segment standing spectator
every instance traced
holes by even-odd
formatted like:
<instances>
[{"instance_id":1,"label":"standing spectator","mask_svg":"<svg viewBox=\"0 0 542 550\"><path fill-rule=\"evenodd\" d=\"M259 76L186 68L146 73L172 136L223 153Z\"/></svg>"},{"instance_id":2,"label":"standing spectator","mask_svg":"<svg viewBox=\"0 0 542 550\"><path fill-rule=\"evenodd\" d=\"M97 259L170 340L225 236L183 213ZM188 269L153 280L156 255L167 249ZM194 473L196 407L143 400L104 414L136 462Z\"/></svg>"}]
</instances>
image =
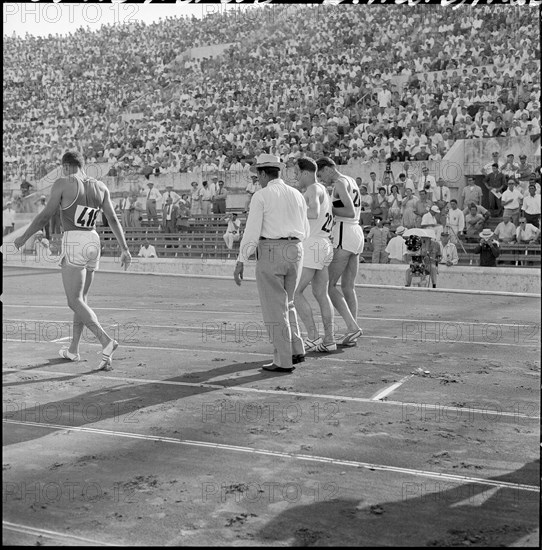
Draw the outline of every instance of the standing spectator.
<instances>
[{"instance_id":1,"label":"standing spectator","mask_svg":"<svg viewBox=\"0 0 542 550\"><path fill-rule=\"evenodd\" d=\"M361 212L360 217L362 225L370 225L372 221L372 213L373 197L367 193L367 187L364 183L359 186L360 192L360 202Z\"/></svg>"},{"instance_id":2,"label":"standing spectator","mask_svg":"<svg viewBox=\"0 0 542 550\"><path fill-rule=\"evenodd\" d=\"M249 212L251 200L255 192L261 189L261 187L258 180L258 176L255 174L251 174L251 182L249 182L246 188L247 195L247 199L245 205L245 213Z\"/></svg>"},{"instance_id":3,"label":"standing spectator","mask_svg":"<svg viewBox=\"0 0 542 550\"><path fill-rule=\"evenodd\" d=\"M518 174L519 170L519 166L514 160L514 154L511 153L507 155L507 159L504 165L502 166L501 171L507 178L516 178Z\"/></svg>"},{"instance_id":4,"label":"standing spectator","mask_svg":"<svg viewBox=\"0 0 542 550\"><path fill-rule=\"evenodd\" d=\"M389 207L388 215L392 225L392 229L400 225L401 221L401 214L402 198L399 192L399 187L395 184L391 186L391 192L387 198Z\"/></svg>"},{"instance_id":5,"label":"standing spectator","mask_svg":"<svg viewBox=\"0 0 542 550\"><path fill-rule=\"evenodd\" d=\"M496 237L502 242L507 244L515 241L516 235L516 226L513 224L511 216L507 218L503 218L503 221L498 224L495 230L494 235Z\"/></svg>"},{"instance_id":6,"label":"standing spectator","mask_svg":"<svg viewBox=\"0 0 542 550\"><path fill-rule=\"evenodd\" d=\"M158 226L157 201L162 199L161 193L158 190L154 188L154 183L150 180L147 185L149 189L148 190L146 196L146 207L147 219L148 225L153 226Z\"/></svg>"},{"instance_id":7,"label":"standing spectator","mask_svg":"<svg viewBox=\"0 0 542 550\"><path fill-rule=\"evenodd\" d=\"M405 228L409 229L417 227L419 219L417 213L419 199L413 194L413 192L410 188L406 188L406 193L403 199L402 206L402 224Z\"/></svg>"},{"instance_id":8,"label":"standing spectator","mask_svg":"<svg viewBox=\"0 0 542 550\"><path fill-rule=\"evenodd\" d=\"M388 217L388 213L389 205L385 187L380 187L376 196L373 200L372 211L374 217L380 217L381 221L387 221Z\"/></svg>"},{"instance_id":9,"label":"standing spectator","mask_svg":"<svg viewBox=\"0 0 542 550\"><path fill-rule=\"evenodd\" d=\"M474 178L468 175L466 185L462 190L460 199L461 201L461 208L464 209L469 205L474 202L477 205L481 205L483 194L482 190L475 182Z\"/></svg>"},{"instance_id":10,"label":"standing spectator","mask_svg":"<svg viewBox=\"0 0 542 550\"><path fill-rule=\"evenodd\" d=\"M198 183L194 181L191 184L192 189L191 194L191 207L190 212L191 216L197 216L201 215L202 211L201 200L201 191L198 187Z\"/></svg>"},{"instance_id":11,"label":"standing spectator","mask_svg":"<svg viewBox=\"0 0 542 550\"><path fill-rule=\"evenodd\" d=\"M502 194L501 201L504 208L503 218L511 217L514 224L518 226L521 206L523 200L523 196L519 188L516 187L516 183L514 179L508 179L508 189Z\"/></svg>"},{"instance_id":12,"label":"standing spectator","mask_svg":"<svg viewBox=\"0 0 542 550\"><path fill-rule=\"evenodd\" d=\"M175 233L177 225L178 206L173 203L173 198L167 197L166 199L166 203L163 209L162 216L162 230L166 233Z\"/></svg>"},{"instance_id":13,"label":"standing spectator","mask_svg":"<svg viewBox=\"0 0 542 550\"><path fill-rule=\"evenodd\" d=\"M145 239L139 251L138 256L144 258L157 258L157 254L154 246L149 243L148 239Z\"/></svg>"},{"instance_id":14,"label":"standing spectator","mask_svg":"<svg viewBox=\"0 0 542 550\"><path fill-rule=\"evenodd\" d=\"M234 242L238 242L240 239L240 230L241 222L238 218L238 214L234 213L230 216L226 216L223 220L227 222L227 229L223 236L225 242L228 249L231 250Z\"/></svg>"},{"instance_id":15,"label":"standing spectator","mask_svg":"<svg viewBox=\"0 0 542 550\"><path fill-rule=\"evenodd\" d=\"M441 258L439 263L446 265L449 267L454 266L458 264L459 260L457 249L454 243L450 242L450 237L449 232L443 231L441 235L441 240L440 244L441 250Z\"/></svg>"},{"instance_id":16,"label":"standing spectator","mask_svg":"<svg viewBox=\"0 0 542 550\"><path fill-rule=\"evenodd\" d=\"M224 181L220 180L218 182L218 187L215 193L214 197L213 208L213 212L216 214L226 214L226 205L227 191L224 186Z\"/></svg>"},{"instance_id":17,"label":"standing spectator","mask_svg":"<svg viewBox=\"0 0 542 550\"><path fill-rule=\"evenodd\" d=\"M176 224L177 231L181 232L187 230L190 226L189 219L190 215L190 211L189 198L187 194L183 194L178 204L178 213L177 217Z\"/></svg>"},{"instance_id":18,"label":"standing spectator","mask_svg":"<svg viewBox=\"0 0 542 550\"><path fill-rule=\"evenodd\" d=\"M372 171L369 175L370 175L370 180L368 184L368 191L370 195L375 196L378 194L378 191L382 184L378 179L377 181L376 172Z\"/></svg>"},{"instance_id":19,"label":"standing spectator","mask_svg":"<svg viewBox=\"0 0 542 550\"><path fill-rule=\"evenodd\" d=\"M500 254L500 249L498 241L493 238L494 234L491 230L486 228L479 235L480 239L479 244L474 250L474 254L480 254L480 259L479 263L480 267L494 267L497 265L496 261Z\"/></svg>"},{"instance_id":20,"label":"standing spectator","mask_svg":"<svg viewBox=\"0 0 542 550\"><path fill-rule=\"evenodd\" d=\"M213 191L210 189L207 181L202 181L202 189L200 190L201 200L201 215L208 215L212 214L212 209L211 211L213 196Z\"/></svg>"},{"instance_id":21,"label":"standing spectator","mask_svg":"<svg viewBox=\"0 0 542 550\"><path fill-rule=\"evenodd\" d=\"M450 190L447 186L444 185L444 179L439 178L437 182L437 187L434 194L433 199L436 203L437 207L442 210L450 201L451 197Z\"/></svg>"},{"instance_id":22,"label":"standing spectator","mask_svg":"<svg viewBox=\"0 0 542 550\"><path fill-rule=\"evenodd\" d=\"M118 204L118 208L120 216L121 225L125 228L130 227L130 201L128 192L124 192L123 195Z\"/></svg>"},{"instance_id":23,"label":"standing spectator","mask_svg":"<svg viewBox=\"0 0 542 550\"><path fill-rule=\"evenodd\" d=\"M525 154L521 154L519 157L520 162L518 166L518 178L523 195L527 195L530 175L534 173L534 168L532 164L526 162L527 157Z\"/></svg>"},{"instance_id":24,"label":"standing spectator","mask_svg":"<svg viewBox=\"0 0 542 550\"><path fill-rule=\"evenodd\" d=\"M529 194L523 199L521 210L528 223L529 223L540 229L541 207L541 195L536 193L536 186L534 183L530 183L528 189Z\"/></svg>"},{"instance_id":25,"label":"standing spectator","mask_svg":"<svg viewBox=\"0 0 542 550\"><path fill-rule=\"evenodd\" d=\"M491 175L489 174L493 173L493 168L495 164L496 164L499 169L503 163L504 165L504 162L500 162L499 159L499 155L500 155L499 151L494 151L492 154L492 160L488 163L482 168L482 173L486 176Z\"/></svg>"},{"instance_id":26,"label":"standing spectator","mask_svg":"<svg viewBox=\"0 0 542 550\"><path fill-rule=\"evenodd\" d=\"M406 229L405 227L399 226L395 231L395 236L391 238L386 247L385 251L388 255L390 264L404 264L404 256L407 250L405 241L402 236Z\"/></svg>"},{"instance_id":27,"label":"standing spectator","mask_svg":"<svg viewBox=\"0 0 542 550\"><path fill-rule=\"evenodd\" d=\"M442 229L437 219L437 215L440 214L440 209L435 205L430 207L430 211L424 214L421 220L420 226L431 238L436 240L440 237L440 233Z\"/></svg>"},{"instance_id":28,"label":"standing spectator","mask_svg":"<svg viewBox=\"0 0 542 550\"><path fill-rule=\"evenodd\" d=\"M307 204L299 191L289 186L278 177L283 166L278 157L268 154L260 154L255 165L262 188L253 198L243 238L240 247L240 254L234 273L234 278L237 285L241 285L245 264L250 256L257 250L256 278L264 322L268 330L270 339L274 348L274 358L272 364L262 367L266 370L290 372L295 368L293 364L304 361L305 350L300 333L294 301L294 294L299 280L302 256L302 243L310 233L310 229L307 214Z\"/></svg>"},{"instance_id":29,"label":"standing spectator","mask_svg":"<svg viewBox=\"0 0 542 550\"><path fill-rule=\"evenodd\" d=\"M447 217L446 221L446 225L447 231L450 235L450 239L452 243L457 244L461 235L463 234L465 227L465 220L463 212L458 208L457 200L453 199L450 202L450 206Z\"/></svg>"},{"instance_id":30,"label":"standing spectator","mask_svg":"<svg viewBox=\"0 0 542 550\"><path fill-rule=\"evenodd\" d=\"M484 216L478 212L477 206L472 202L468 213L465 217L466 238L470 241L474 240L478 240L479 234L483 227L485 220Z\"/></svg>"},{"instance_id":31,"label":"standing spectator","mask_svg":"<svg viewBox=\"0 0 542 550\"><path fill-rule=\"evenodd\" d=\"M8 201L6 204L6 208L3 212L3 236L6 236L14 231L15 219L16 214L12 207L12 202Z\"/></svg>"},{"instance_id":32,"label":"standing spectator","mask_svg":"<svg viewBox=\"0 0 542 550\"><path fill-rule=\"evenodd\" d=\"M382 219L382 217L375 217L375 226L372 227L367 238L371 243L373 248L372 259L372 264L381 263L388 263L388 256L386 251L389 235L389 227L383 226Z\"/></svg>"},{"instance_id":33,"label":"standing spectator","mask_svg":"<svg viewBox=\"0 0 542 550\"><path fill-rule=\"evenodd\" d=\"M506 178L499 170L499 165L496 163L492 163L492 172L485 177L484 184L489 193L489 209L493 217L500 217L502 210L501 197L506 185Z\"/></svg>"},{"instance_id":34,"label":"standing spectator","mask_svg":"<svg viewBox=\"0 0 542 550\"><path fill-rule=\"evenodd\" d=\"M521 244L534 244L536 241L540 232L538 228L532 224L528 223L525 217L521 217L519 221L520 222L519 226L516 231L516 241Z\"/></svg>"},{"instance_id":35,"label":"standing spectator","mask_svg":"<svg viewBox=\"0 0 542 550\"><path fill-rule=\"evenodd\" d=\"M437 185L434 176L429 174L429 169L426 165L422 169L422 175L419 180L418 185L418 190L419 194L422 190L425 190L430 199L434 200Z\"/></svg>"},{"instance_id":36,"label":"standing spectator","mask_svg":"<svg viewBox=\"0 0 542 550\"><path fill-rule=\"evenodd\" d=\"M142 226L142 214L145 209L137 193L133 193L130 198L129 211L130 215L128 227L138 228Z\"/></svg>"},{"instance_id":37,"label":"standing spectator","mask_svg":"<svg viewBox=\"0 0 542 550\"><path fill-rule=\"evenodd\" d=\"M173 206L178 206L178 204L181 199L180 195L173 191L173 185L169 182L166 186L166 190L164 193L163 198L167 201L168 198L171 198Z\"/></svg>"}]
</instances>

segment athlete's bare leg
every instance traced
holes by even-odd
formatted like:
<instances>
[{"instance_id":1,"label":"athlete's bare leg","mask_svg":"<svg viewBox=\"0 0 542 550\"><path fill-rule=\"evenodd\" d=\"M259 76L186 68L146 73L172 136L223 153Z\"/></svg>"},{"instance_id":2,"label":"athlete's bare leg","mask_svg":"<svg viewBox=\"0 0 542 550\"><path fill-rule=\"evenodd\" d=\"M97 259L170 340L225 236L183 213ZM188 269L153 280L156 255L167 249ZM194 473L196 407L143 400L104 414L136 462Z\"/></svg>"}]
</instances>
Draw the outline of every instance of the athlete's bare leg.
<instances>
[{"instance_id":1,"label":"athlete's bare leg","mask_svg":"<svg viewBox=\"0 0 542 550\"><path fill-rule=\"evenodd\" d=\"M358 304L357 295L355 291L355 283L357 276L359 264L359 256L356 254L351 254L347 265L341 277L341 288L346 302L354 320L357 326Z\"/></svg>"},{"instance_id":2,"label":"athlete's bare leg","mask_svg":"<svg viewBox=\"0 0 542 550\"><path fill-rule=\"evenodd\" d=\"M87 305L83 297L83 293L85 286L86 270L74 267L64 262L62 266L62 278L68 304L80 322L90 330L96 337L104 350L110 351L109 349L113 343L113 339L103 330L94 311Z\"/></svg>"},{"instance_id":3,"label":"athlete's bare leg","mask_svg":"<svg viewBox=\"0 0 542 550\"><path fill-rule=\"evenodd\" d=\"M68 350L71 354L78 355L79 353L79 345L82 334L84 328L84 324L76 313L74 313L73 322L73 328L72 339ZM83 291L82 295L84 303L87 303L87 298L90 287L92 284L94 275L94 271L84 270L85 278Z\"/></svg>"},{"instance_id":4,"label":"athlete's bare leg","mask_svg":"<svg viewBox=\"0 0 542 550\"><path fill-rule=\"evenodd\" d=\"M329 267L329 285L328 290L329 296L333 305L346 323L348 333L360 330L355 318L352 314L343 294L338 290L337 285L338 281L347 269L350 261L350 256L358 257L350 252L340 249L334 249L334 254L333 259Z\"/></svg>"},{"instance_id":5,"label":"athlete's bare leg","mask_svg":"<svg viewBox=\"0 0 542 550\"><path fill-rule=\"evenodd\" d=\"M319 305L321 313L324 330L324 335L323 344L331 344L335 343L334 330L334 315L333 306L328 293L329 274L328 267L325 267L321 270L317 270L312 280L312 292Z\"/></svg>"},{"instance_id":6,"label":"athlete's bare leg","mask_svg":"<svg viewBox=\"0 0 542 550\"><path fill-rule=\"evenodd\" d=\"M300 281L296 289L294 297L294 305L308 333L308 339L313 341L319 338L319 332L316 326L311 305L306 298L303 293L306 288L313 279L317 271L315 269L303 267Z\"/></svg>"}]
</instances>

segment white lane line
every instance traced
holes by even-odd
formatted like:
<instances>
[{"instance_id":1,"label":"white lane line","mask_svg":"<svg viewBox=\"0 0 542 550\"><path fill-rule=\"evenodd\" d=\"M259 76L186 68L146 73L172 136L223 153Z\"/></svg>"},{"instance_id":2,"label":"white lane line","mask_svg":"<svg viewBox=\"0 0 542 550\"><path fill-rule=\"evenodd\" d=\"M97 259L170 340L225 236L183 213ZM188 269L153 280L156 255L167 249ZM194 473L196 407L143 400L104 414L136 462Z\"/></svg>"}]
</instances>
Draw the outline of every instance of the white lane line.
<instances>
[{"instance_id":1,"label":"white lane line","mask_svg":"<svg viewBox=\"0 0 542 550\"><path fill-rule=\"evenodd\" d=\"M500 410L482 409L467 407L457 407L439 403L435 404L415 403L377 400L370 398L355 397L329 394L323 394L254 388L241 386L226 386L201 382L184 382L154 379L136 378L100 374L92 372L84 374L100 379L112 380L145 385L155 384L160 385L197 387L228 391L228 392L255 393L282 396L328 399L334 401L342 401L362 403L378 403L382 405L398 406L402 407L407 415L412 417L419 412L420 418L424 418L422 411L426 418L429 412L435 411L441 414L458 413L462 415L466 413L471 415L480 414L484 416L498 416L536 420L540 420L540 416L520 413L519 409L513 413ZM3 371L4 374L10 374L27 373L47 375L73 376L74 373L34 369L30 371L23 369L10 369L10 371Z\"/></svg>"},{"instance_id":2,"label":"white lane line","mask_svg":"<svg viewBox=\"0 0 542 550\"><path fill-rule=\"evenodd\" d=\"M375 401L378 401L383 399L389 395L403 384L413 377L415 375L408 375L399 381L384 389L376 393L371 399Z\"/></svg>"},{"instance_id":3,"label":"white lane line","mask_svg":"<svg viewBox=\"0 0 542 550\"><path fill-rule=\"evenodd\" d=\"M533 322L529 324L517 323L502 323L471 321L462 321L431 319L384 318L378 317L358 316L358 320L367 320L379 322L390 322L437 323L435 324L498 327L540 327L540 323ZM102 308L93 306L93 310L116 311L154 311L179 313L177 309L141 308ZM258 312L225 311L195 310L187 310L183 309L181 313L206 313L226 315L248 315L257 316ZM66 306L61 306L43 305L37 306L4 304L4 307L21 308L67 309ZM44 322L68 322L68 321L33 319L6 319L10 321L27 322L39 321ZM175 326L163 325L138 325L141 326L151 326L159 328L176 328Z\"/></svg>"},{"instance_id":4,"label":"white lane line","mask_svg":"<svg viewBox=\"0 0 542 550\"><path fill-rule=\"evenodd\" d=\"M3 520L2 524L4 529L10 530L19 533L34 536L58 539L68 542L73 541L73 542L86 543L86 545L95 546L125 546L118 543L107 543L73 535L70 535L54 531L17 524Z\"/></svg>"},{"instance_id":5,"label":"white lane line","mask_svg":"<svg viewBox=\"0 0 542 550\"><path fill-rule=\"evenodd\" d=\"M365 469L398 473L416 476L442 479L464 483L475 483L494 487L519 489L534 492L540 492L539 487L535 486L501 481L420 470L376 464L358 461L351 461L336 459L313 455L304 455L239 446L166 437L124 432L87 427L46 424L35 422L4 420L4 423L55 430L61 430L66 433L73 432L78 432L120 437L150 441L155 441L190 446L201 447L259 455L271 456L290 459L324 463Z\"/></svg>"}]
</instances>

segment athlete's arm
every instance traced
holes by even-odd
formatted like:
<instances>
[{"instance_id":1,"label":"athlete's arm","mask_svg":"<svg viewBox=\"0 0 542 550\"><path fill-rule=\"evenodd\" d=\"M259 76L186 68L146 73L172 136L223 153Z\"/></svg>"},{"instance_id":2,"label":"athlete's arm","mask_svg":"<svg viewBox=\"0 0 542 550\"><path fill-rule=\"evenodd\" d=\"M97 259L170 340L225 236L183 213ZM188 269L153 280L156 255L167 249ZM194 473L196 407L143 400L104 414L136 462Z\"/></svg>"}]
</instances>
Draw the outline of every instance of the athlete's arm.
<instances>
[{"instance_id":1,"label":"athlete's arm","mask_svg":"<svg viewBox=\"0 0 542 550\"><path fill-rule=\"evenodd\" d=\"M49 199L44 209L36 216L22 236L21 236L14 240L15 247L19 248L35 233L46 225L54 214L60 208L63 188L64 178L60 178L55 181L52 187Z\"/></svg>"},{"instance_id":2,"label":"athlete's arm","mask_svg":"<svg viewBox=\"0 0 542 550\"><path fill-rule=\"evenodd\" d=\"M315 185L311 185L308 189L305 194L305 199L307 203L308 208L307 215L308 219L318 219L320 212L320 202L318 193Z\"/></svg>"},{"instance_id":3,"label":"athlete's arm","mask_svg":"<svg viewBox=\"0 0 542 550\"><path fill-rule=\"evenodd\" d=\"M339 216L347 218L355 218L355 212L353 203L352 199L348 193L346 183L344 179L340 178L335 183L334 188L334 192L333 203L339 198L342 202L342 206L338 207L338 206L333 205L332 211L334 216Z\"/></svg>"},{"instance_id":4,"label":"athlete's arm","mask_svg":"<svg viewBox=\"0 0 542 550\"><path fill-rule=\"evenodd\" d=\"M116 215L113 204L111 200L109 191L107 187L103 184L104 197L102 205L102 209L112 231L120 245L122 251L120 260L121 266L124 266L126 270L131 262L131 255L128 248L123 230Z\"/></svg>"}]
</instances>

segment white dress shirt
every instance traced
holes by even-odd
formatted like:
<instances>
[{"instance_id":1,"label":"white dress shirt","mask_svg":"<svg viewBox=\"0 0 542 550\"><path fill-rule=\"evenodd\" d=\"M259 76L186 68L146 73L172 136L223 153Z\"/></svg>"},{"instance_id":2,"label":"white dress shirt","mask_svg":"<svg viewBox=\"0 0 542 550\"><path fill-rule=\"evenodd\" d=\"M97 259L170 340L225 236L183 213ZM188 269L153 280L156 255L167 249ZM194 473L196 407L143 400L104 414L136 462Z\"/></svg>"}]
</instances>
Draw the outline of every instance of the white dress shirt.
<instances>
[{"instance_id":1,"label":"white dress shirt","mask_svg":"<svg viewBox=\"0 0 542 550\"><path fill-rule=\"evenodd\" d=\"M153 188L148 190L146 193L146 199L149 200L154 200L159 201L162 197L161 193L154 186Z\"/></svg>"},{"instance_id":2,"label":"white dress shirt","mask_svg":"<svg viewBox=\"0 0 542 550\"><path fill-rule=\"evenodd\" d=\"M386 247L385 251L388 255L390 259L401 261L405 261L403 257L407 250L405 241L402 236L394 236L389 242Z\"/></svg>"},{"instance_id":3,"label":"white dress shirt","mask_svg":"<svg viewBox=\"0 0 542 550\"><path fill-rule=\"evenodd\" d=\"M450 201L450 191L448 187L444 186L440 187L441 186L437 186L433 193L432 197L433 201L439 201L441 200L447 203Z\"/></svg>"},{"instance_id":4,"label":"white dress shirt","mask_svg":"<svg viewBox=\"0 0 542 550\"><path fill-rule=\"evenodd\" d=\"M435 195L435 191L437 187L436 181L434 177L435 176L427 175L428 176L423 175L419 177L418 186L418 191L425 189L425 185L426 183L430 185L431 189L430 190L433 194L433 198Z\"/></svg>"},{"instance_id":5,"label":"white dress shirt","mask_svg":"<svg viewBox=\"0 0 542 550\"><path fill-rule=\"evenodd\" d=\"M541 196L542 195L538 194L534 196L529 195L524 197L522 205L522 209L526 214L533 215L541 215Z\"/></svg>"},{"instance_id":6,"label":"white dress shirt","mask_svg":"<svg viewBox=\"0 0 542 550\"><path fill-rule=\"evenodd\" d=\"M522 193L517 189L513 189L511 192L508 188L507 190L503 192L501 199L502 204L505 209L509 209L511 210L520 208L520 203L523 198ZM506 202L511 201L512 202Z\"/></svg>"},{"instance_id":7,"label":"white dress shirt","mask_svg":"<svg viewBox=\"0 0 542 550\"><path fill-rule=\"evenodd\" d=\"M462 211L458 209L450 209L448 213L447 220L447 226L452 228L456 233L461 232L465 229L465 220L464 215Z\"/></svg>"},{"instance_id":8,"label":"white dress shirt","mask_svg":"<svg viewBox=\"0 0 542 550\"><path fill-rule=\"evenodd\" d=\"M516 233L516 238L517 242L524 242L534 240L538 236L539 230L533 225L529 223L525 223L525 229L522 229L521 225L517 228Z\"/></svg>"},{"instance_id":9,"label":"white dress shirt","mask_svg":"<svg viewBox=\"0 0 542 550\"><path fill-rule=\"evenodd\" d=\"M152 257L157 257L155 248L153 245L149 245L148 249L143 246L142 245L138 254L139 257L147 258Z\"/></svg>"},{"instance_id":10,"label":"white dress shirt","mask_svg":"<svg viewBox=\"0 0 542 550\"><path fill-rule=\"evenodd\" d=\"M164 202L169 198L171 198L173 202L171 203L174 205L178 204L181 199L180 195L173 191L165 191L163 195Z\"/></svg>"},{"instance_id":11,"label":"white dress shirt","mask_svg":"<svg viewBox=\"0 0 542 550\"><path fill-rule=\"evenodd\" d=\"M307 216L307 204L302 194L297 190L287 185L281 178L269 181L267 186L254 194L251 201L250 209L243 238L240 245L239 262L246 263L255 250L261 237L272 239L291 237L297 238L301 241L305 240L310 234L310 228Z\"/></svg>"},{"instance_id":12,"label":"white dress shirt","mask_svg":"<svg viewBox=\"0 0 542 550\"><path fill-rule=\"evenodd\" d=\"M440 244L441 252L441 256L440 264L445 264L449 261L454 265L458 264L459 259L456 246L449 241L445 247L441 242Z\"/></svg>"}]
</instances>

